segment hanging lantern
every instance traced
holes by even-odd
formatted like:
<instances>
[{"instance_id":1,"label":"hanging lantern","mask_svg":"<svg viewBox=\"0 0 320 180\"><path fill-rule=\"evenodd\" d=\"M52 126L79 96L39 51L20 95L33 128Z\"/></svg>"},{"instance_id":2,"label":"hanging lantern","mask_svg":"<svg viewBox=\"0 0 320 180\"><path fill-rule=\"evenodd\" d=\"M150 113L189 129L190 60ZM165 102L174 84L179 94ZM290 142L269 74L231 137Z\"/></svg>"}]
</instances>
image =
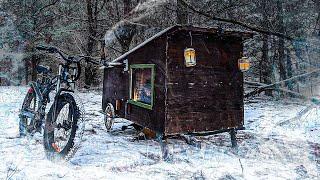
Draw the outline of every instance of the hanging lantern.
<instances>
[{"instance_id":1,"label":"hanging lantern","mask_svg":"<svg viewBox=\"0 0 320 180\"><path fill-rule=\"evenodd\" d=\"M185 62L186 67L191 67L196 65L196 57L195 50L192 48L187 48L184 50L184 54Z\"/></svg>"},{"instance_id":2,"label":"hanging lantern","mask_svg":"<svg viewBox=\"0 0 320 180\"><path fill-rule=\"evenodd\" d=\"M240 71L244 72L250 69L250 63L249 58L245 57L243 57L238 60L238 64L239 70L242 70Z\"/></svg>"}]
</instances>

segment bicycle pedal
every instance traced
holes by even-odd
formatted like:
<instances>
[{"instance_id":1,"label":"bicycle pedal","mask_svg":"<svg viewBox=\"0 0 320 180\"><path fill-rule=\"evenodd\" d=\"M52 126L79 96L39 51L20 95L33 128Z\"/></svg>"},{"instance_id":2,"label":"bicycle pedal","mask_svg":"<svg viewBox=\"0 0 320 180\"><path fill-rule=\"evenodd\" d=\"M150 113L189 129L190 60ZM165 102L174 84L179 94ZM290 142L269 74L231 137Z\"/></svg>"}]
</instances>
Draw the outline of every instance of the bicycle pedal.
<instances>
[{"instance_id":1,"label":"bicycle pedal","mask_svg":"<svg viewBox=\"0 0 320 180\"><path fill-rule=\"evenodd\" d=\"M34 130L34 126L32 125L28 125L26 128L28 133L30 133Z\"/></svg>"}]
</instances>

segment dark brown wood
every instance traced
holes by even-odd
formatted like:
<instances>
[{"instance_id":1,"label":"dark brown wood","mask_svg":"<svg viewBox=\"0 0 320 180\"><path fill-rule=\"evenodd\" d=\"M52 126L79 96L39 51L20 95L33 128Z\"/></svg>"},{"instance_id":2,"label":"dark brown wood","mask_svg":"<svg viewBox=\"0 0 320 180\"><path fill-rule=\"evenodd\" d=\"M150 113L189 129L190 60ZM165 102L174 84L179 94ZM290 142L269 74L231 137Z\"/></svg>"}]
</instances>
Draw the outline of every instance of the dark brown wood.
<instances>
[{"instance_id":1,"label":"dark brown wood","mask_svg":"<svg viewBox=\"0 0 320 180\"><path fill-rule=\"evenodd\" d=\"M232 31L227 31L221 34L215 29L200 28L185 26L176 26L167 30L161 34L156 36L137 48L116 59L117 63L127 59L130 65L137 64L155 64L155 88L154 105L152 110L147 109L131 104L126 104L129 97L129 72L124 72L122 67L116 67L104 70L103 110L108 102L116 106L116 100L121 101L120 110L115 113L121 117L126 118L135 123L152 130L165 136L170 135L183 133L206 132L220 132L227 131L231 129L242 129L244 120L243 103L243 73L239 71L237 62L242 52L242 40L252 35L247 33ZM186 67L184 63L184 48L195 48L197 60L197 65L193 67Z\"/></svg>"},{"instance_id":2,"label":"dark brown wood","mask_svg":"<svg viewBox=\"0 0 320 180\"><path fill-rule=\"evenodd\" d=\"M167 106L165 127L165 133L170 134L209 131L233 128L239 128L243 126L243 79L242 74L237 67L237 61L242 51L241 41L229 37L219 38L214 34L203 33L192 36L192 47L196 49L197 63L196 67L185 67L184 63L183 50L191 45L188 40L190 35L188 31L179 31L179 33L172 35L169 42L168 55L168 81Z\"/></svg>"},{"instance_id":3,"label":"dark brown wood","mask_svg":"<svg viewBox=\"0 0 320 180\"><path fill-rule=\"evenodd\" d=\"M129 88L129 76L127 72L123 72L123 68L117 67L113 67L115 68L108 68L104 70L104 74L103 93L104 95L102 101L102 108L104 111L108 103L111 103L115 108L116 106L116 100L120 100L120 110L116 111L117 115L124 117L125 113L125 104L129 94L128 93L127 89Z\"/></svg>"}]
</instances>

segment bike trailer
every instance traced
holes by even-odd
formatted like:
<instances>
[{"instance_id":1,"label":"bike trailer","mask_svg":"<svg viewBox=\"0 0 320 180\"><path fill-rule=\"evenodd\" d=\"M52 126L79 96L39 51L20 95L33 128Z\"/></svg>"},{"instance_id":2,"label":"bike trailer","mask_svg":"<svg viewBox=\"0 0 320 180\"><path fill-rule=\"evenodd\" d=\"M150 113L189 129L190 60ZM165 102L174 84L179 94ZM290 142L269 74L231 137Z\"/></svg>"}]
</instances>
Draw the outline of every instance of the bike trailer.
<instances>
[{"instance_id":1,"label":"bike trailer","mask_svg":"<svg viewBox=\"0 0 320 180\"><path fill-rule=\"evenodd\" d=\"M110 105L115 116L127 119L141 126L149 129L164 137L179 134L189 134L204 135L220 132L240 130L244 128L243 77L242 71L249 67L248 62L242 63L243 41L252 37L253 33L218 29L214 28L204 28L189 26L173 26L162 31L111 62L121 64L105 68L104 75L102 107L104 111Z\"/></svg>"}]
</instances>

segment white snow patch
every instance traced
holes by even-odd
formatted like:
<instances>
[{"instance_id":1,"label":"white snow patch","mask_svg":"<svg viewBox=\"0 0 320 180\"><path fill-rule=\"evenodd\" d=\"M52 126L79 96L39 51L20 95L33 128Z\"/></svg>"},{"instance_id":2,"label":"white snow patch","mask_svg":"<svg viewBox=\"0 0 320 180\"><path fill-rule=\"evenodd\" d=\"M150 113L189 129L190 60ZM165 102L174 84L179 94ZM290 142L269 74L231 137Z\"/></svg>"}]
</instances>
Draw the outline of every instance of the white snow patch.
<instances>
[{"instance_id":1,"label":"white snow patch","mask_svg":"<svg viewBox=\"0 0 320 180\"><path fill-rule=\"evenodd\" d=\"M172 158L169 162L161 161L160 145L155 140L132 141L137 133L131 129L121 132L121 126L131 123L124 119L117 119L114 129L110 133L106 132L103 121L103 116L98 112L101 108L101 92L77 93L83 100L86 111L87 124L81 148L69 162L61 163L54 163L46 159L42 144L42 135L38 134L32 138L15 138L18 134L18 113L26 91L27 87L0 87L0 179L5 179L8 175L15 179L129 179L257 179L318 179L320 169L319 120L318 111L320 114L319 108L313 109L297 122L293 122L283 126L278 125L278 123L292 118L299 112L309 105L302 102L294 102L290 100L286 102L260 100L245 106L245 124L246 130L238 132L238 150L232 149L228 133L196 138L201 142L201 148L188 145L183 141L175 139L169 139L168 145Z\"/></svg>"}]
</instances>

